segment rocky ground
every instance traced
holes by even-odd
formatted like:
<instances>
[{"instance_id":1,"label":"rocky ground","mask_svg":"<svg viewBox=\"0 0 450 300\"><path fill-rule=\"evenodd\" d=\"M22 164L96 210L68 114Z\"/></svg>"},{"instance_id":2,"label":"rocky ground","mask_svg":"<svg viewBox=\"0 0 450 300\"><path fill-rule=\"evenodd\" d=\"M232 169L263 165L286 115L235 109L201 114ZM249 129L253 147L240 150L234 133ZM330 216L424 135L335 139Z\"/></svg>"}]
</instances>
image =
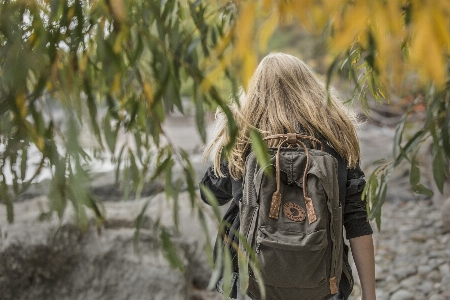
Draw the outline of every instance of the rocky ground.
<instances>
[{"instance_id":1,"label":"rocky ground","mask_svg":"<svg viewBox=\"0 0 450 300\"><path fill-rule=\"evenodd\" d=\"M158 220L170 229L172 217L166 213L171 207L162 194L155 197L150 190L143 199L132 201L119 201L111 187L112 175L105 173L93 183L100 194L109 192L110 201L105 202L105 209L108 220L100 233L93 229L81 231L72 225L69 212L61 225L57 222L38 223L37 218L41 209L46 206L46 189L45 184L35 186L29 196L15 206L17 222L8 226L4 206L0 204L0 299L152 299L218 300L222 298L216 293L205 290L211 274L211 267L206 261L204 249L208 236L214 239L215 222L207 216L207 223L211 230L206 234L197 221L196 212L191 210L187 193L180 195L180 230L176 240L176 245L185 268L182 272L172 269L163 258L164 253L153 248L157 239L151 229L151 223ZM394 300L421 299L450 300L450 233L445 233L441 218L441 209L437 208L436 203L410 192L407 168L400 168L392 178L387 200L383 207L381 231L373 224L375 235L377 293L378 299ZM373 167L373 162L390 156L394 129L367 124L359 130L363 155L363 169L368 173ZM201 161L202 143L195 130L193 119L176 116L166 125L171 138L178 146L186 148L192 155L199 178L206 167ZM140 251L134 251L134 220L148 202L145 220L140 241ZM352 300L359 299L360 290L356 276L356 283Z\"/></svg>"},{"instance_id":2,"label":"rocky ground","mask_svg":"<svg viewBox=\"0 0 450 300\"><path fill-rule=\"evenodd\" d=\"M377 299L396 300L420 300L424 299L441 300L450 300L450 233L443 233L441 218L441 211L434 206L430 200L412 200L410 201L388 201L383 207L382 215L381 230L374 233L376 259L376 277ZM356 299L360 292L358 284L353 292Z\"/></svg>"}]
</instances>

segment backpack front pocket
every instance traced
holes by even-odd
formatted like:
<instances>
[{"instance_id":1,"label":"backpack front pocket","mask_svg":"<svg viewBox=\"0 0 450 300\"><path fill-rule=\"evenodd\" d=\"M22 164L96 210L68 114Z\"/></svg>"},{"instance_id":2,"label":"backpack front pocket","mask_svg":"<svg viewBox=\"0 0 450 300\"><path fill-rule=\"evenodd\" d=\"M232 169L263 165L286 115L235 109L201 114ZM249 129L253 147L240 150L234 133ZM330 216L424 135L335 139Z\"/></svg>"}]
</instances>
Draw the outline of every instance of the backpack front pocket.
<instances>
[{"instance_id":1,"label":"backpack front pocket","mask_svg":"<svg viewBox=\"0 0 450 300\"><path fill-rule=\"evenodd\" d=\"M290 231L282 231L273 229L269 227L261 227L258 231L255 251L261 267L261 273L264 284L279 287L313 288L322 285L327 281L326 274L327 263L326 254L328 242L325 230L316 231L311 233L302 233Z\"/></svg>"}]
</instances>

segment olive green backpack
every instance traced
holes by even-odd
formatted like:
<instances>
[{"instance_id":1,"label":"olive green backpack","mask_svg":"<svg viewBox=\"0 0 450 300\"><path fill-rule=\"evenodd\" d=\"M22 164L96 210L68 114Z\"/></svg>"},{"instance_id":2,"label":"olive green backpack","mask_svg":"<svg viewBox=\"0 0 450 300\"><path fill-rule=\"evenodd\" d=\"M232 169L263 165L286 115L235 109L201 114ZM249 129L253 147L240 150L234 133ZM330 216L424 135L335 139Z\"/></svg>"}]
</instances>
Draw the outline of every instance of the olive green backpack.
<instances>
[{"instance_id":1,"label":"olive green backpack","mask_svg":"<svg viewBox=\"0 0 450 300\"><path fill-rule=\"evenodd\" d=\"M261 167L257 162L254 153L250 153L246 160L243 188L243 197L240 208L240 233L256 254L263 285L265 288L266 300L301 300L328 299L338 292L339 283L342 271L343 256L342 223L342 210L339 200L337 161L333 156L324 151L320 141L312 137L299 134L284 134L271 136L264 139L280 139L279 147L269 149L271 165ZM251 268L247 293L253 300L262 299L257 277ZM240 243L240 255L244 255L247 260L251 256L244 243ZM321 145L323 150L309 149L301 140L309 140L308 144Z\"/></svg>"}]
</instances>

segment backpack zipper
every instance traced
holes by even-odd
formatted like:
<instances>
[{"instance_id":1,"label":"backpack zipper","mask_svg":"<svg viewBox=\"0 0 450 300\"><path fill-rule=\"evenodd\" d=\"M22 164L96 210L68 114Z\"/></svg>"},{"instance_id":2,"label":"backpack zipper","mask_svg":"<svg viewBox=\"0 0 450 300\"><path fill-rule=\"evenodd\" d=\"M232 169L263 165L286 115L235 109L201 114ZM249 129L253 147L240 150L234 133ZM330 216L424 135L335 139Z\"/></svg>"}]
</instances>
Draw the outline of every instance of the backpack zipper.
<instances>
[{"instance_id":1,"label":"backpack zipper","mask_svg":"<svg viewBox=\"0 0 450 300\"><path fill-rule=\"evenodd\" d=\"M256 254L259 254L260 250L259 248L260 248L261 243L257 243L255 251Z\"/></svg>"}]
</instances>

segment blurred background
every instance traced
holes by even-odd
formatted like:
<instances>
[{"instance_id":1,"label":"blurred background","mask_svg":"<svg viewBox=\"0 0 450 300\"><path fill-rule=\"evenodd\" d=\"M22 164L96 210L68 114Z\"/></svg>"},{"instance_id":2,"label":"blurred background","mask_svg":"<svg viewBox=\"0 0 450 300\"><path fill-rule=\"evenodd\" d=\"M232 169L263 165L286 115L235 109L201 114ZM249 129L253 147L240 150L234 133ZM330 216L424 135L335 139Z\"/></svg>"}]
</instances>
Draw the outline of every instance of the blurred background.
<instances>
[{"instance_id":1,"label":"blurred background","mask_svg":"<svg viewBox=\"0 0 450 300\"><path fill-rule=\"evenodd\" d=\"M450 299L450 248L449 137L448 52L450 48L450 8L447 1L393 1L386 3L331 1L266 1L224 2L186 1L3 1L0 5L0 299L223 299L208 286L213 275L212 248L221 216L199 199L198 184L211 161L203 161L202 151L214 132L214 113L218 106L229 116L228 103L236 100L240 86L244 88L259 59L273 51L285 52L301 58L319 74L327 85L336 88L344 102L357 112L361 123L358 129L363 158L362 165L369 187L366 197L375 240L377 297L381 299ZM354 268L355 286L351 299L361 299L359 284ZM228 130L234 137L237 129L231 118Z\"/></svg>"}]
</instances>

